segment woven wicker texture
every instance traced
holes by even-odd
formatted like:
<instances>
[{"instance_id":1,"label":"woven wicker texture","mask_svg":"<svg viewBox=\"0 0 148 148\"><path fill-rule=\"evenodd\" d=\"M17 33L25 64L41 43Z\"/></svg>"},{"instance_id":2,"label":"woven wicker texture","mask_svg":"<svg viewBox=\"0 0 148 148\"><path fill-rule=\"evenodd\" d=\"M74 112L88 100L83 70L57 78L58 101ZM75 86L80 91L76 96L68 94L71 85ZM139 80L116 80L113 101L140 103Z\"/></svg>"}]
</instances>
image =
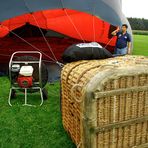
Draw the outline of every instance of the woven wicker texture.
<instances>
[{"instance_id":1,"label":"woven wicker texture","mask_svg":"<svg viewBox=\"0 0 148 148\"><path fill-rule=\"evenodd\" d=\"M61 100L63 124L65 129L70 135L72 139L76 145L81 147L104 148L126 148L130 147L139 146L148 143L148 75L148 58L141 56L125 56L103 60L81 61L68 64L64 67L61 74L61 78L62 100Z\"/></svg>"}]
</instances>

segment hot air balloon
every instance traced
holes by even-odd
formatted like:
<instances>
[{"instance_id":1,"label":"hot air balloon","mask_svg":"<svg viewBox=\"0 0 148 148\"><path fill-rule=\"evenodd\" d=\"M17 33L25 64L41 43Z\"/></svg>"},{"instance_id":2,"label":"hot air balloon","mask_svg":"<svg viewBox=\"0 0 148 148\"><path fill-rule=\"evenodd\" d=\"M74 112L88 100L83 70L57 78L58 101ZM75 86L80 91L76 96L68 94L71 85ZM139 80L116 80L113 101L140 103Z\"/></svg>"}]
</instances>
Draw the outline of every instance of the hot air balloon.
<instances>
[{"instance_id":1,"label":"hot air balloon","mask_svg":"<svg viewBox=\"0 0 148 148\"><path fill-rule=\"evenodd\" d=\"M123 23L126 23L130 26L127 19L122 12L121 0L84 0L43 0L24 0L20 1L16 0L8 1L10 0L2 0L0 3L0 64L8 63L10 56L14 51L23 50L36 50L42 52L44 60L60 64L62 54L67 47L71 45L76 43L87 42L97 42L104 47L105 45L107 49L112 52L114 48L116 41L116 37L111 37L111 32ZM131 29L129 26L129 32Z\"/></svg>"}]
</instances>

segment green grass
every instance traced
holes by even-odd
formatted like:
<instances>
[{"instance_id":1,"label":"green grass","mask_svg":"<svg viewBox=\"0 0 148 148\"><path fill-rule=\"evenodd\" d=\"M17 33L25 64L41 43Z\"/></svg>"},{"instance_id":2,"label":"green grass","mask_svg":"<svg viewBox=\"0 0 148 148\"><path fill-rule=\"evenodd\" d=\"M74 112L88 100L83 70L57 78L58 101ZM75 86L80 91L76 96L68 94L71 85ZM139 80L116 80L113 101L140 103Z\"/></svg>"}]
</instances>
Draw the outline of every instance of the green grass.
<instances>
[{"instance_id":1,"label":"green grass","mask_svg":"<svg viewBox=\"0 0 148 148\"><path fill-rule=\"evenodd\" d=\"M60 87L58 82L54 85L49 85L47 86L49 94L49 100L45 101L43 106L39 107L40 99L40 95L39 97L38 93L32 95L28 97L29 103L39 105L36 107L25 107L21 105L24 103L24 95L19 94L16 99L11 101L13 105L12 107L8 106L7 101L9 89L9 80L5 77L0 77L0 148L21 148L19 147L26 148L61 148L59 147L68 148L72 148L76 147L74 145L67 134L64 130L62 124L60 109L60 96L59 98L60 92L59 93Z\"/></svg>"},{"instance_id":2,"label":"green grass","mask_svg":"<svg viewBox=\"0 0 148 148\"><path fill-rule=\"evenodd\" d=\"M142 30L133 30L133 34L136 35L148 35L148 31L144 30L146 31Z\"/></svg>"},{"instance_id":3,"label":"green grass","mask_svg":"<svg viewBox=\"0 0 148 148\"><path fill-rule=\"evenodd\" d=\"M148 56L148 36L144 35L134 35L134 43L133 54L138 55L143 55Z\"/></svg>"},{"instance_id":4,"label":"green grass","mask_svg":"<svg viewBox=\"0 0 148 148\"><path fill-rule=\"evenodd\" d=\"M49 96L49 100L45 101L42 107L36 106L38 107L23 107L22 105L24 102L24 95L18 95L16 99L12 101L13 107L9 107L7 101L9 90L9 80L5 77L0 77L0 148L59 148L63 147L64 148L73 148L76 146L72 142L67 134L64 130L62 124L60 108L60 88L59 83L55 83L55 85L47 85ZM134 54L147 55L148 57L148 36L136 35L134 37ZM28 99L30 103L35 104L40 104L40 98L38 94L32 94Z\"/></svg>"}]
</instances>

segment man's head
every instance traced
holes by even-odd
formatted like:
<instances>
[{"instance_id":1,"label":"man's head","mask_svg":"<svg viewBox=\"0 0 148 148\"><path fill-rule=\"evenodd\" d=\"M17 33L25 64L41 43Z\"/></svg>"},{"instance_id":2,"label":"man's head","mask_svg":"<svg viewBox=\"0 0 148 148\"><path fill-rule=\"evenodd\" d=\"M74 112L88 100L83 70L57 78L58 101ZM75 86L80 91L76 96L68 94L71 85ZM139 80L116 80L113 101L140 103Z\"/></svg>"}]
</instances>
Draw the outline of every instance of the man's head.
<instances>
[{"instance_id":1,"label":"man's head","mask_svg":"<svg viewBox=\"0 0 148 148\"><path fill-rule=\"evenodd\" d=\"M127 24L123 24L121 30L122 28L122 32L126 32L128 28L128 25Z\"/></svg>"}]
</instances>

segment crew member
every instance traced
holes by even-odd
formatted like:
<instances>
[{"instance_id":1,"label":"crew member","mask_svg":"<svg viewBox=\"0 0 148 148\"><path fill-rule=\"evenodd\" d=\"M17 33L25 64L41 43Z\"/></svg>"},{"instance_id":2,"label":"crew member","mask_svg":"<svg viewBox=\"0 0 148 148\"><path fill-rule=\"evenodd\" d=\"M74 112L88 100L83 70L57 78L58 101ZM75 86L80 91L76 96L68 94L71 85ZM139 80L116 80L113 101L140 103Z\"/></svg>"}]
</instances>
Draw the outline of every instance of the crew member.
<instances>
[{"instance_id":1,"label":"crew member","mask_svg":"<svg viewBox=\"0 0 148 148\"><path fill-rule=\"evenodd\" d=\"M112 32L113 37L114 36L117 36L117 40L115 49L114 54L117 56L129 54L131 53L131 35L127 32L128 26L127 24L123 24L121 30L121 32L119 28Z\"/></svg>"}]
</instances>

